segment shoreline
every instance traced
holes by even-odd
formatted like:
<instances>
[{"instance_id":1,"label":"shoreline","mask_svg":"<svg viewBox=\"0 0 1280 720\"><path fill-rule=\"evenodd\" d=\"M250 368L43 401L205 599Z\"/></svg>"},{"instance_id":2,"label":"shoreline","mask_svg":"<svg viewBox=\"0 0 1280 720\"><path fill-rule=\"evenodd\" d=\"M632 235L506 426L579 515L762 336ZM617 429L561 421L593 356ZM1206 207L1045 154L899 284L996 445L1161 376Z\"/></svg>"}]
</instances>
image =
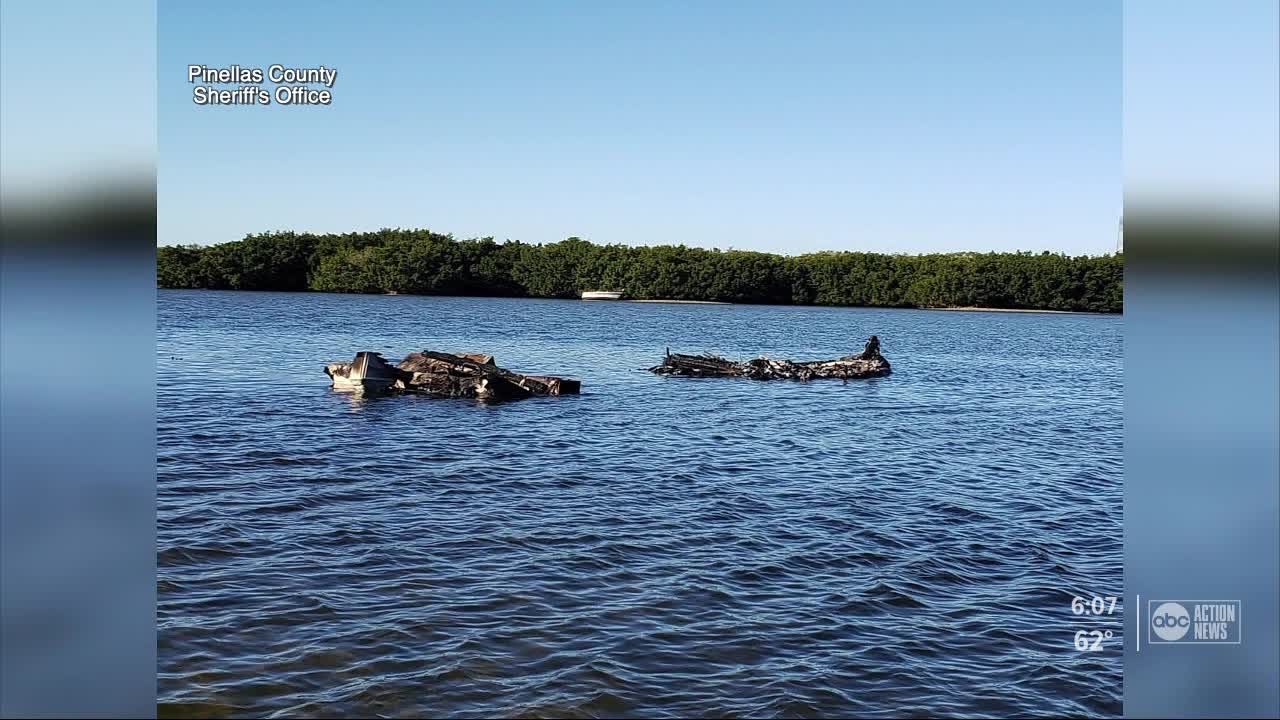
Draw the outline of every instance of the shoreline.
<instances>
[{"instance_id":1,"label":"shoreline","mask_svg":"<svg viewBox=\"0 0 1280 720\"><path fill-rule=\"evenodd\" d=\"M995 312L1004 313L1037 313L1091 315L1120 315L1123 313L1111 313L1091 311L1072 311L1048 309L1002 308L994 308L970 306L964 307L921 307L912 309L947 311Z\"/></svg>"},{"instance_id":2,"label":"shoreline","mask_svg":"<svg viewBox=\"0 0 1280 720\"><path fill-rule=\"evenodd\" d=\"M780 303L746 303L718 301L645 299L594 300L585 301L579 298L517 296L513 295L478 295L418 294L398 292L376 292L364 293L309 290L288 290L168 287L157 286L156 291L247 293L324 295L367 297L438 298L512 300L525 300L555 302L718 305L723 306L805 307L809 308L920 311L1067 314L1105 317L1109 316L1122 317L1124 312L1058 310L1052 309L998 308L969 306L957 307L933 307L882 305L836 305Z\"/></svg>"},{"instance_id":3,"label":"shoreline","mask_svg":"<svg viewBox=\"0 0 1280 720\"><path fill-rule=\"evenodd\" d=\"M654 303L677 304L693 304L716 305L729 305L734 303L718 301L684 300L651 299L628 299L621 302L640 303Z\"/></svg>"}]
</instances>

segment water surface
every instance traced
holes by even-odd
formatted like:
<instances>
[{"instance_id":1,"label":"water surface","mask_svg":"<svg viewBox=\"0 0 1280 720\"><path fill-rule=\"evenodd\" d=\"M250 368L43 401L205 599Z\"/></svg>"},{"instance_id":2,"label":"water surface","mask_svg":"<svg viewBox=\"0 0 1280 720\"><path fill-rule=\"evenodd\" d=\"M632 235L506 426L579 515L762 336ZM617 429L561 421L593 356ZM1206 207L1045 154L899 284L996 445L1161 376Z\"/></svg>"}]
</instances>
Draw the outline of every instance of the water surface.
<instances>
[{"instance_id":1,"label":"water surface","mask_svg":"<svg viewBox=\"0 0 1280 720\"><path fill-rule=\"evenodd\" d=\"M1120 623L1098 654L1076 651L1073 595L1122 595L1122 319L1105 316L160 290L158 345L158 536L159 710L162 715L311 716L690 716L1121 715ZM495 405L414 397L360 398L331 391L321 365L368 349L392 358L420 349L487 352L514 370L579 377L584 394ZM644 372L665 350L815 359L857 352L869 334L878 334L895 373L879 379L804 383L666 378Z\"/></svg>"}]
</instances>

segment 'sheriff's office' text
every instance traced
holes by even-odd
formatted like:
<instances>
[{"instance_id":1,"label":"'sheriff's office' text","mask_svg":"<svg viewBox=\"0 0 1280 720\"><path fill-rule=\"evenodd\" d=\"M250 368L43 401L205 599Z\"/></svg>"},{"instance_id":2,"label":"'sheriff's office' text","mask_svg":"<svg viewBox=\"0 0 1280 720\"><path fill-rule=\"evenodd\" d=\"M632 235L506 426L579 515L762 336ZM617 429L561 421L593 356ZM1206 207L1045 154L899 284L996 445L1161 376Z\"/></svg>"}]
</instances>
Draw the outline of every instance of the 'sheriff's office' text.
<instances>
[{"instance_id":1,"label":"'sheriff's office' text","mask_svg":"<svg viewBox=\"0 0 1280 720\"><path fill-rule=\"evenodd\" d=\"M195 104L205 106L228 105L331 105L333 97L332 89L336 81L337 69L322 66L311 68L293 68L275 64L263 68L248 68L237 65L221 68L211 68L204 65L190 64L187 69L188 82L195 85L192 96ZM238 85L235 89L214 87L216 85ZM276 85L272 90L263 87L264 81Z\"/></svg>"}]
</instances>

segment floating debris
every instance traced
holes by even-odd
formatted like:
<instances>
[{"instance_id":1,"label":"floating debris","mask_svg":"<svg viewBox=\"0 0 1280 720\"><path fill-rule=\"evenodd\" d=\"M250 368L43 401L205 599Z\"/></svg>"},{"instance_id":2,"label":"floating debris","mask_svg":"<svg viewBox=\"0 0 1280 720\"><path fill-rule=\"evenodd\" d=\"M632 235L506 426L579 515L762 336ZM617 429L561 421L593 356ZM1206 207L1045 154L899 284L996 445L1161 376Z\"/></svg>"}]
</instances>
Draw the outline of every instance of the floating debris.
<instances>
[{"instance_id":1,"label":"floating debris","mask_svg":"<svg viewBox=\"0 0 1280 720\"><path fill-rule=\"evenodd\" d=\"M471 353L455 354L425 350L411 353L394 367L377 352L358 352L351 363L329 363L324 372L332 379L334 390L409 392L445 398L469 398L494 401L526 398L537 395L579 394L581 381L560 377L519 374L496 366L493 355Z\"/></svg>"},{"instance_id":2,"label":"floating debris","mask_svg":"<svg viewBox=\"0 0 1280 720\"><path fill-rule=\"evenodd\" d=\"M760 380L783 379L806 381L813 379L858 379L888 375L892 371L889 361L880 354L879 338L873 335L867 342L863 352L837 359L799 362L788 360L775 360L764 357L739 362L708 354L699 355L673 354L668 350L662 363L649 369L655 374L691 377L745 377Z\"/></svg>"}]
</instances>

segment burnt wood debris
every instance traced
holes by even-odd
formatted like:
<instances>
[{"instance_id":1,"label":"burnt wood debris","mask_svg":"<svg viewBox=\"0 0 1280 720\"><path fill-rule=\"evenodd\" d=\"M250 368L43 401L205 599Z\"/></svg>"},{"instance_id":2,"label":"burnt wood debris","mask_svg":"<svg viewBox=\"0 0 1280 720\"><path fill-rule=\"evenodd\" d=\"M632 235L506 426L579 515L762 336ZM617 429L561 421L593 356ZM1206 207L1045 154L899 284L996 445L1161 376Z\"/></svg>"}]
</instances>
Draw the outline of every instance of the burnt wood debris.
<instances>
[{"instance_id":1,"label":"burnt wood debris","mask_svg":"<svg viewBox=\"0 0 1280 720\"><path fill-rule=\"evenodd\" d=\"M520 399L535 396L579 394L581 381L559 377L521 374L496 366L493 356L473 353L455 354L425 350L411 353L394 366L374 352L359 352L351 363L329 363L324 371L332 379L334 389L345 390L417 393L442 398L467 398L496 401Z\"/></svg>"},{"instance_id":2,"label":"burnt wood debris","mask_svg":"<svg viewBox=\"0 0 1280 720\"><path fill-rule=\"evenodd\" d=\"M783 379L806 381L813 379L858 379L888 375L892 371L889 361L881 355L879 338L873 335L867 341L862 352L832 360L803 361L777 360L765 357L739 362L708 354L699 355L673 354L668 350L662 363L649 369L654 374L693 377L743 377L760 380Z\"/></svg>"},{"instance_id":3,"label":"burnt wood debris","mask_svg":"<svg viewBox=\"0 0 1280 720\"><path fill-rule=\"evenodd\" d=\"M410 353L394 366L376 352L362 351L350 362L337 362L326 365L325 370L336 390L415 393L444 398L466 398L493 401L513 400L537 396L580 394L580 380L552 376L520 374L497 366L492 355L469 353L456 354L424 350ZM862 352L831 360L797 361L761 357L740 362L708 354L692 355L672 353L668 347L662 363L649 369L654 374L692 377L743 377L760 380L786 379L803 381L832 378L845 380L884 376L891 372L890 362L880 353L880 340L874 335L867 340Z\"/></svg>"}]
</instances>

